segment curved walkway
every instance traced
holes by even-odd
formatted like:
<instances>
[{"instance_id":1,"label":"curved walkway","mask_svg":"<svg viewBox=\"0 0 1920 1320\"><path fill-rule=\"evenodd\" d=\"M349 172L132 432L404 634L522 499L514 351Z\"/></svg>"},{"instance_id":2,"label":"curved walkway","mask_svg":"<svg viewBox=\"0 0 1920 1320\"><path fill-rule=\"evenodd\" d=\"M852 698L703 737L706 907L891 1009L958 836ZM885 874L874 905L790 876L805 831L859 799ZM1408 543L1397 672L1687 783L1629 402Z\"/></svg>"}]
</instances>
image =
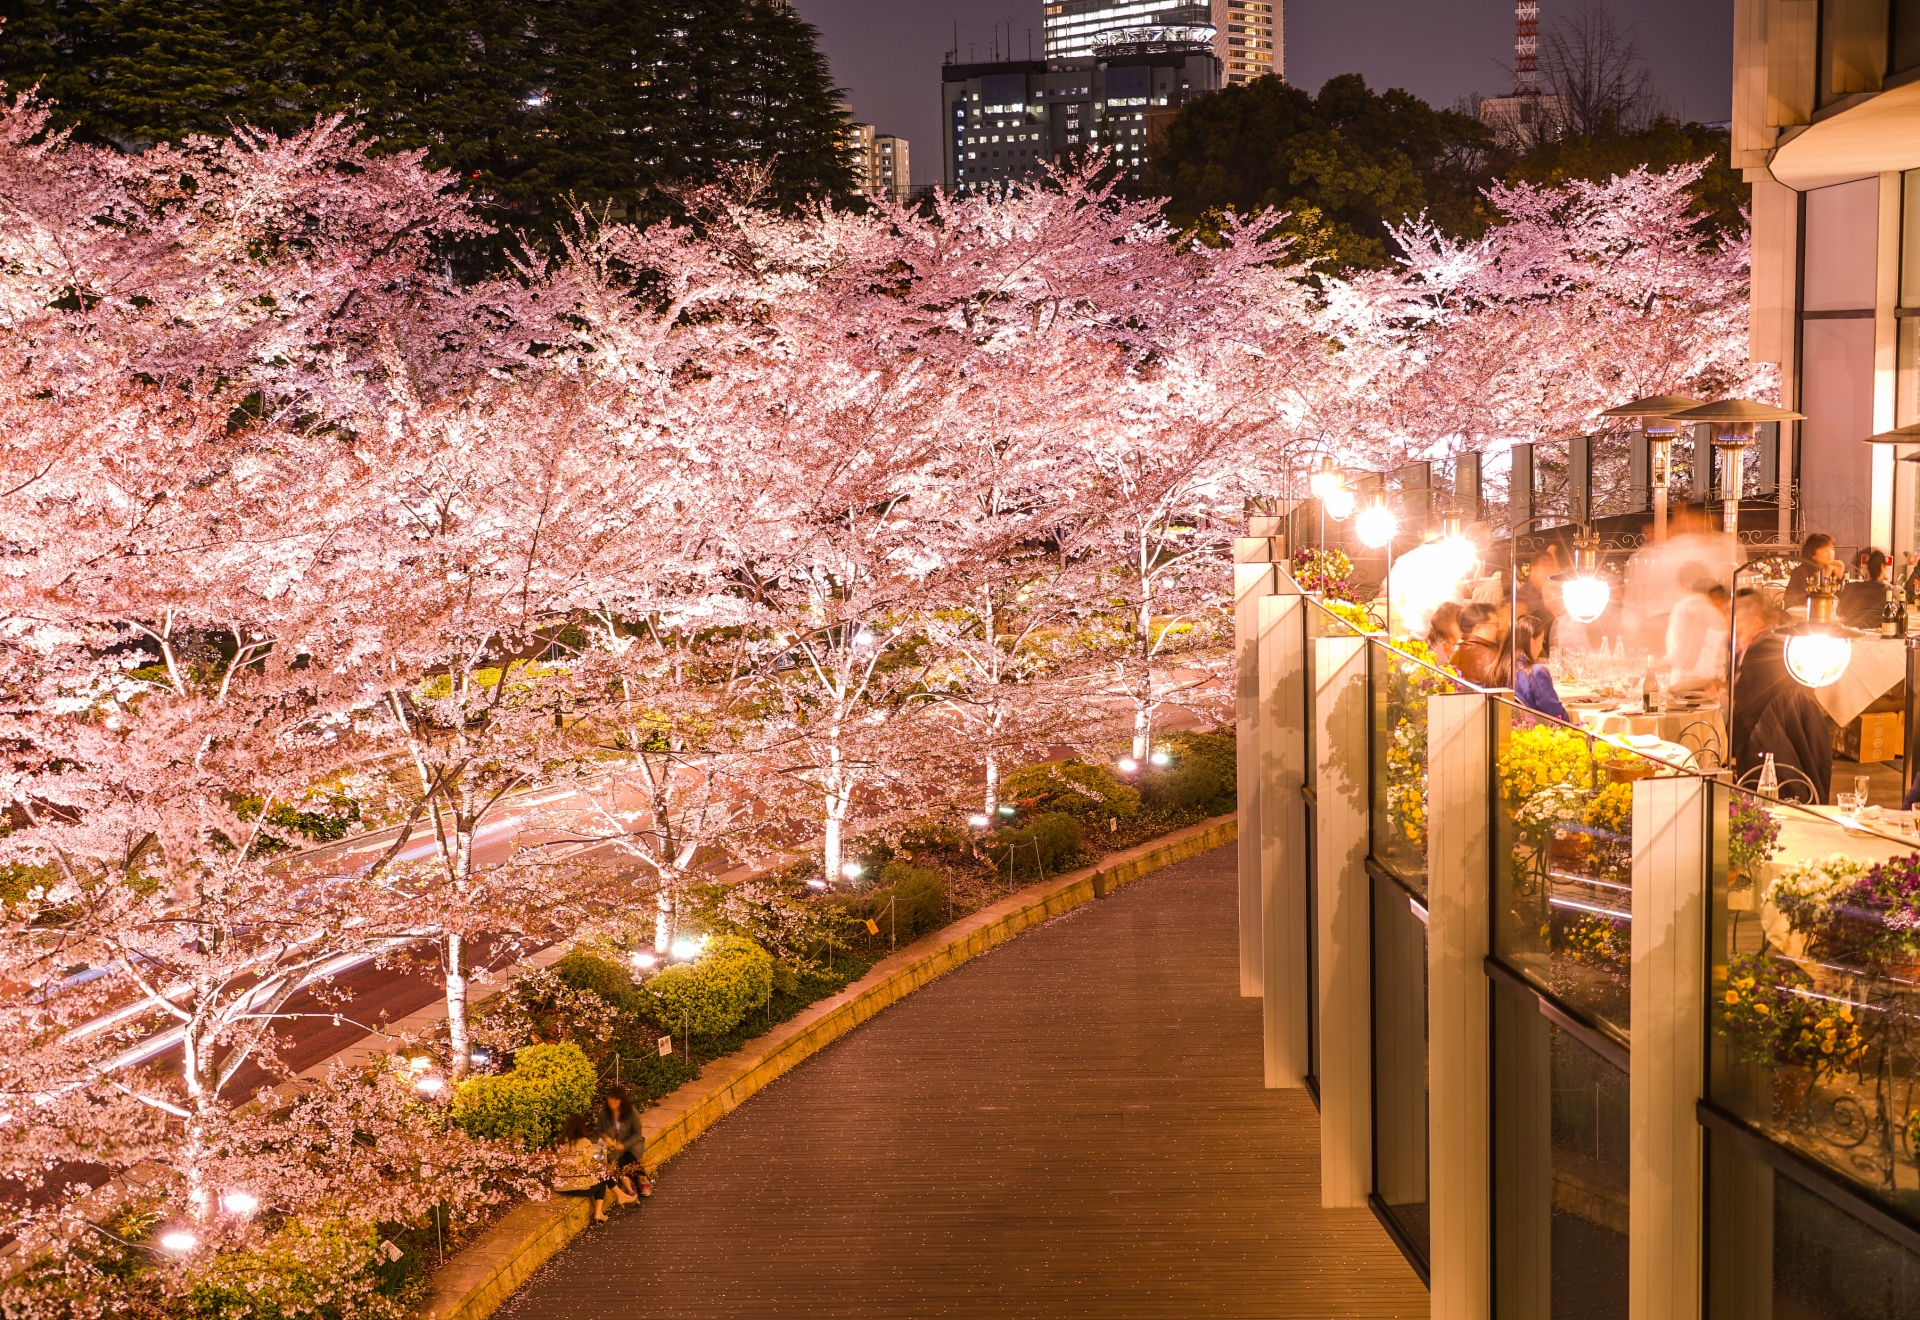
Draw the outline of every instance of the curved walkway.
<instances>
[{"instance_id":1,"label":"curved walkway","mask_svg":"<svg viewBox=\"0 0 1920 1320\"><path fill-rule=\"evenodd\" d=\"M1425 1317L1428 1295L1368 1211L1318 1208L1317 1117L1306 1093L1261 1088L1260 1001L1238 998L1235 855L1227 846L1167 869L1040 927L942 977L795 1069L666 1166L651 1200L580 1236L497 1313L504 1320L607 1320L734 1317Z\"/></svg>"}]
</instances>

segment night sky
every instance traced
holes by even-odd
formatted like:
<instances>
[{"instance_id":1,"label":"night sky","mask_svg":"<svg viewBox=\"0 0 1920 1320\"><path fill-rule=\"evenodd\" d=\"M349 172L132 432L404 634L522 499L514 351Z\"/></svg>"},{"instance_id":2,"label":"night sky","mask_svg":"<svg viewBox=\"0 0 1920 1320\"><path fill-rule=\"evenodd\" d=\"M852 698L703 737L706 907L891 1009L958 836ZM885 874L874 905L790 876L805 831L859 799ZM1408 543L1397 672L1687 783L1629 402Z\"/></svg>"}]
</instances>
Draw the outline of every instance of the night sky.
<instances>
[{"instance_id":1,"label":"night sky","mask_svg":"<svg viewBox=\"0 0 1920 1320\"><path fill-rule=\"evenodd\" d=\"M990 59L997 25L1004 58L1010 22L1013 56L1026 57L1029 29L1036 58L1041 50L1041 0L794 0L799 13L821 30L836 80L848 91L856 118L910 138L915 183L940 181L938 68L958 25L962 59ZM1442 107L1472 92L1496 96L1510 89L1513 36L1512 0L1286 0L1288 75L1295 84L1314 90L1334 74L1358 70L1374 88L1400 86ZM1732 0L1608 0L1606 7L1620 25L1633 24L1661 95L1682 118L1713 122L1729 118ZM1570 10L1581 0L1541 0L1543 30L1555 12Z\"/></svg>"}]
</instances>

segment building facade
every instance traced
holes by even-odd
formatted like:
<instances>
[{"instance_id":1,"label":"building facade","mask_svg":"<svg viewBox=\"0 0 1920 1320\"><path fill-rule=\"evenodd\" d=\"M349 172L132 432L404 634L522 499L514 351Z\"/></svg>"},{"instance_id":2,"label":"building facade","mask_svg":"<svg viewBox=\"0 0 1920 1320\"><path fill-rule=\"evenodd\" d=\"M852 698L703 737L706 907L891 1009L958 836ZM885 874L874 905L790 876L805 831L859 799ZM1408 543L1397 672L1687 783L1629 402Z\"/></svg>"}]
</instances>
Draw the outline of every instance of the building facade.
<instances>
[{"instance_id":1,"label":"building facade","mask_svg":"<svg viewBox=\"0 0 1920 1320\"><path fill-rule=\"evenodd\" d=\"M867 191L869 196L886 198L895 202L905 203L912 189L909 140L895 135L877 135L874 147L874 164Z\"/></svg>"},{"instance_id":2,"label":"building facade","mask_svg":"<svg viewBox=\"0 0 1920 1320\"><path fill-rule=\"evenodd\" d=\"M1216 30L1214 53L1221 62L1223 83L1227 85L1241 84L1257 77L1269 75L1285 77L1285 0L1211 0L1211 17Z\"/></svg>"},{"instance_id":3,"label":"building facade","mask_svg":"<svg viewBox=\"0 0 1920 1320\"><path fill-rule=\"evenodd\" d=\"M1916 421L1916 368L1920 363L1920 0L1736 0L1732 158L1753 187L1752 357L1782 370L1782 404L1805 414L1794 443L1780 445L1780 482L1798 493L1794 535L1827 530L1847 549L1870 545L1898 554L1916 546L1915 464L1898 462L1920 448L1861 444L1862 439Z\"/></svg>"},{"instance_id":4,"label":"building facade","mask_svg":"<svg viewBox=\"0 0 1920 1320\"><path fill-rule=\"evenodd\" d=\"M1118 35L1136 39L1108 41L1095 56L981 64L949 64L942 68L943 180L948 192L971 193L1014 184L1040 176L1049 162L1104 148L1131 178L1139 180L1147 162L1148 122L1152 111L1175 108L1220 85L1220 66L1211 49L1211 31L1170 33L1163 29L1147 33L1130 30Z\"/></svg>"}]
</instances>

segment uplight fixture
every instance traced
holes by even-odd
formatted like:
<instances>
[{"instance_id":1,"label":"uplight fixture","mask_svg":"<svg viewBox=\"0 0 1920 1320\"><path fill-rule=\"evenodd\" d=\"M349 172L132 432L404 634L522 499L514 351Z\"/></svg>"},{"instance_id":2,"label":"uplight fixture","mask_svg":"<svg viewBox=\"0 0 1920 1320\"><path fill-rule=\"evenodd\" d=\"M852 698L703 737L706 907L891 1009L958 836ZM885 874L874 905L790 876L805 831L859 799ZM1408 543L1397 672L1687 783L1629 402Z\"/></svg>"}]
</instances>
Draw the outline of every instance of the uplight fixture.
<instances>
[{"instance_id":1,"label":"uplight fixture","mask_svg":"<svg viewBox=\"0 0 1920 1320\"><path fill-rule=\"evenodd\" d=\"M192 1250L197 1244L197 1236L191 1232L184 1230L172 1230L161 1236L159 1242L163 1249L176 1253L185 1253Z\"/></svg>"},{"instance_id":2,"label":"uplight fixture","mask_svg":"<svg viewBox=\"0 0 1920 1320\"><path fill-rule=\"evenodd\" d=\"M424 1094L431 1096L436 1095L444 1089L445 1083L439 1076L426 1075L419 1078L415 1083L416 1089Z\"/></svg>"},{"instance_id":3,"label":"uplight fixture","mask_svg":"<svg viewBox=\"0 0 1920 1320\"><path fill-rule=\"evenodd\" d=\"M258 1199L250 1193L243 1191L230 1191L223 1196L220 1202L221 1208L230 1214L246 1216L254 1213L258 1208Z\"/></svg>"},{"instance_id":4,"label":"uplight fixture","mask_svg":"<svg viewBox=\"0 0 1920 1320\"><path fill-rule=\"evenodd\" d=\"M984 813L974 813L969 818L969 824L975 828L985 828L991 824L991 818Z\"/></svg>"},{"instance_id":5,"label":"uplight fixture","mask_svg":"<svg viewBox=\"0 0 1920 1320\"><path fill-rule=\"evenodd\" d=\"M642 951L634 954L631 959L636 968L643 970L651 969L657 962L655 953Z\"/></svg>"},{"instance_id":6,"label":"uplight fixture","mask_svg":"<svg viewBox=\"0 0 1920 1320\"><path fill-rule=\"evenodd\" d=\"M1163 767L1171 763L1171 756L1163 750L1158 750L1150 753L1149 760L1155 767Z\"/></svg>"},{"instance_id":7,"label":"uplight fixture","mask_svg":"<svg viewBox=\"0 0 1920 1320\"><path fill-rule=\"evenodd\" d=\"M843 877L851 881L856 880L863 874L863 867L857 862L847 862L841 866L841 873Z\"/></svg>"},{"instance_id":8,"label":"uplight fixture","mask_svg":"<svg viewBox=\"0 0 1920 1320\"><path fill-rule=\"evenodd\" d=\"M1124 756L1118 759L1117 766L1123 774L1131 774L1139 769L1139 762L1131 756Z\"/></svg>"}]
</instances>

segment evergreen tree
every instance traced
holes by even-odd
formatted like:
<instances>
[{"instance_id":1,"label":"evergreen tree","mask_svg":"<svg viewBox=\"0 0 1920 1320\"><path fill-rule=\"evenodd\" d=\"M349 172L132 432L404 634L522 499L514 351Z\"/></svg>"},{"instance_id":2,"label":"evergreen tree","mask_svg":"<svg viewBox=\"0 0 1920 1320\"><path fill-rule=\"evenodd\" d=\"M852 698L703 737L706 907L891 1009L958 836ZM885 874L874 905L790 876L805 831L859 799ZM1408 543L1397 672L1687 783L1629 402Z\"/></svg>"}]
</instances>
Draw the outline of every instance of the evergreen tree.
<instances>
[{"instance_id":1,"label":"evergreen tree","mask_svg":"<svg viewBox=\"0 0 1920 1320\"><path fill-rule=\"evenodd\" d=\"M724 164L771 161L770 199L787 205L814 196L847 197L854 185L843 141L845 119L814 29L777 0L677 0L644 4L597 0L0 0L0 75L15 92L36 83L59 106L55 122L83 139L131 149L197 132L220 135L238 123L288 133L326 112L352 111L388 149L427 148L430 162L453 171L507 223L539 227L578 203L635 217L662 214L676 185L708 181Z\"/></svg>"}]
</instances>

